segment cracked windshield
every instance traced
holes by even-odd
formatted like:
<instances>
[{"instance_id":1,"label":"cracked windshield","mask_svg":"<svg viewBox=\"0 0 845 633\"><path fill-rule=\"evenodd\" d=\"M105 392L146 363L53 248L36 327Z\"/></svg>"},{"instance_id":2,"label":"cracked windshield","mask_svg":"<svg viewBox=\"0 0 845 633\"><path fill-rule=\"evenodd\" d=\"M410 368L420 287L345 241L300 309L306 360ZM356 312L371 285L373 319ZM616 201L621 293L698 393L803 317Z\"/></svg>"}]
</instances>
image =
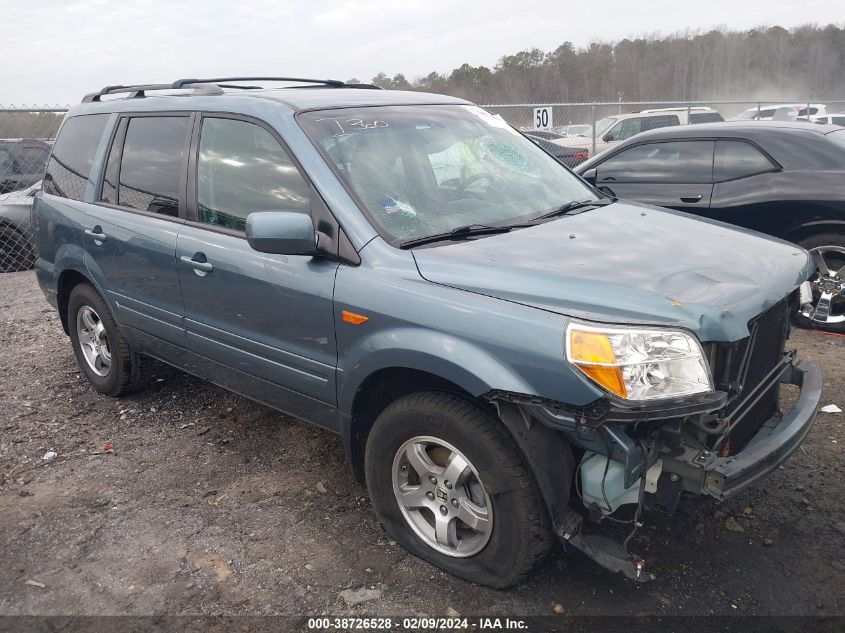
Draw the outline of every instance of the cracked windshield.
<instances>
[{"instance_id":1,"label":"cracked windshield","mask_svg":"<svg viewBox=\"0 0 845 633\"><path fill-rule=\"evenodd\" d=\"M468 225L505 226L526 222L569 202L597 199L595 194L553 158L540 149L501 119L476 106L443 105L379 107L305 113L298 118L304 129L323 151L357 197L360 205L389 240L403 242L440 234Z\"/></svg>"}]
</instances>

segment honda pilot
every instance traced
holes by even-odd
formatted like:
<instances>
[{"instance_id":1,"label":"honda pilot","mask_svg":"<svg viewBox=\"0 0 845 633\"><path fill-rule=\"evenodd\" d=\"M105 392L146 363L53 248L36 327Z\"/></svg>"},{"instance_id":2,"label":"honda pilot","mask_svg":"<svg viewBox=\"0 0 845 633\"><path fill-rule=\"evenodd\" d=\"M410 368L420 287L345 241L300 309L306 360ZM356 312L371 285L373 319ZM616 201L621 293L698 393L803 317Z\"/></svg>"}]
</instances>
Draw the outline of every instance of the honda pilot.
<instances>
[{"instance_id":1,"label":"honda pilot","mask_svg":"<svg viewBox=\"0 0 845 633\"><path fill-rule=\"evenodd\" d=\"M647 564L602 529L606 521L628 521L633 534L647 515L672 514L684 496L727 498L764 477L797 449L814 422L822 382L818 364L800 360L786 345L798 287L815 272L807 251L782 241L670 210L616 201L591 187L497 116L459 98L324 80L285 78L225 78L106 88L69 110L59 133L33 207L39 286L57 311L82 371L97 391L116 398L143 386L151 357L340 435L353 472L365 481L376 513L388 534L410 552L462 578L498 588L518 583L559 538L607 568L639 581L652 577ZM795 385L799 394L783 407L778 396L782 385Z\"/></svg>"}]
</instances>

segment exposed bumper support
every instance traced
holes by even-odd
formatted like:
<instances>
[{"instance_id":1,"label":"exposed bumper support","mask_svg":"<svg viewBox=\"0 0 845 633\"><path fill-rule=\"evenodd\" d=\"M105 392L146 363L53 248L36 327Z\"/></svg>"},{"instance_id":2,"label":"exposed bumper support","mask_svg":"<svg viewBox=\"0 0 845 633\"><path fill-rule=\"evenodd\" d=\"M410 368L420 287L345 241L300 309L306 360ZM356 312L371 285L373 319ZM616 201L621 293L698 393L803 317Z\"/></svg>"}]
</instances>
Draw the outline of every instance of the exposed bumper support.
<instances>
[{"instance_id":1,"label":"exposed bumper support","mask_svg":"<svg viewBox=\"0 0 845 633\"><path fill-rule=\"evenodd\" d=\"M813 425L821 397L822 377L820 365L814 362L797 361L780 382L798 386L801 390L799 396L792 409L782 416L776 416L767 422L743 450L735 456L714 459L707 465L703 492L719 499L723 499L738 492L778 467L797 449Z\"/></svg>"}]
</instances>

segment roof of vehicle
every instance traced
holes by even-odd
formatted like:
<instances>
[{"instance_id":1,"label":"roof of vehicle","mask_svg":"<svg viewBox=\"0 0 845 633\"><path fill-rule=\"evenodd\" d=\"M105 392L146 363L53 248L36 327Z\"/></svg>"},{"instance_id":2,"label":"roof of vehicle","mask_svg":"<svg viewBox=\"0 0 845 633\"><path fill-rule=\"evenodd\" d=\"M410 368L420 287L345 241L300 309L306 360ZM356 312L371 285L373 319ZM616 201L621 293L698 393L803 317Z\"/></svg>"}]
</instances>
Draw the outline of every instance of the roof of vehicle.
<instances>
[{"instance_id":1,"label":"roof of vehicle","mask_svg":"<svg viewBox=\"0 0 845 633\"><path fill-rule=\"evenodd\" d=\"M218 95L202 90L180 90L176 93L155 92L122 98L113 98L101 101L90 99L72 108L71 114L122 111L145 111L202 108L208 104L222 101L261 100L276 102L296 112L314 110L355 107L399 105L470 104L465 100L445 95L413 91L383 90L325 86L311 86L240 90L222 90Z\"/></svg>"},{"instance_id":2,"label":"roof of vehicle","mask_svg":"<svg viewBox=\"0 0 845 633\"><path fill-rule=\"evenodd\" d=\"M770 134L774 129L784 133L801 132L823 134L842 130L841 126L826 124L813 124L805 122L777 121L723 121L680 126L669 126L643 132L631 138L640 141L656 138L710 137L731 136L744 136L751 137L762 134Z\"/></svg>"},{"instance_id":3,"label":"roof of vehicle","mask_svg":"<svg viewBox=\"0 0 845 633\"><path fill-rule=\"evenodd\" d=\"M755 111L761 109L770 109L789 108L798 107L798 108L810 106L811 107L826 107L825 104L815 103L798 103L792 102L794 103L768 104L761 104L748 109L744 112Z\"/></svg>"},{"instance_id":4,"label":"roof of vehicle","mask_svg":"<svg viewBox=\"0 0 845 633\"><path fill-rule=\"evenodd\" d=\"M793 168L811 168L827 150L820 153L809 153L798 148L814 148L815 140L833 132L842 132L844 127L831 124L817 124L805 122L775 121L728 121L664 127L639 133L592 157L575 168L576 173L582 173L607 159L607 157L641 142L690 139L735 138L746 139L758 144L771 154L780 164ZM841 157L841 149L833 150L837 157Z\"/></svg>"}]
</instances>

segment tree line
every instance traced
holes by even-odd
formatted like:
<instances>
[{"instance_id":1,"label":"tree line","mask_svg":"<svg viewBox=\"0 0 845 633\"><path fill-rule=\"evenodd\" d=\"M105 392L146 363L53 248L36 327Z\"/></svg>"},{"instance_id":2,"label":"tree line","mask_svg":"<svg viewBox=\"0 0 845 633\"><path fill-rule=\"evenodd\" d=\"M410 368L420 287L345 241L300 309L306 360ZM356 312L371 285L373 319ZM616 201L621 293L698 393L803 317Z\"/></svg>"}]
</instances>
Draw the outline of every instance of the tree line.
<instances>
[{"instance_id":1,"label":"tree line","mask_svg":"<svg viewBox=\"0 0 845 633\"><path fill-rule=\"evenodd\" d=\"M436 72L410 80L400 73L391 76L381 71L371 82L384 88L418 90L449 94L481 103L613 101L771 99L805 100L811 97L845 100L845 25L808 25L787 29L777 26L740 31L722 28L703 32L687 32L664 36L655 35L624 39L615 43L594 42L580 49L567 40L551 52L533 48L504 56L491 68L464 63L447 74Z\"/></svg>"}]
</instances>

